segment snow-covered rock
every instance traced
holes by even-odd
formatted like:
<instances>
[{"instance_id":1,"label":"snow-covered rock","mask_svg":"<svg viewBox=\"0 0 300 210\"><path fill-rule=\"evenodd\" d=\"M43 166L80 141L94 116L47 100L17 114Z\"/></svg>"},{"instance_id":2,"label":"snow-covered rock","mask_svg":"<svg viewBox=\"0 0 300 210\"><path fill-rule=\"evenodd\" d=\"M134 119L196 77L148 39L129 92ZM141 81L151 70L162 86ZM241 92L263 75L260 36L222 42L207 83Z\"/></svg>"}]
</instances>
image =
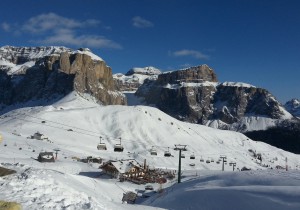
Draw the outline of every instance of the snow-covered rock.
<instances>
[{"instance_id":1,"label":"snow-covered rock","mask_svg":"<svg viewBox=\"0 0 300 210\"><path fill-rule=\"evenodd\" d=\"M126 74L126 76L129 76L135 74L150 75L157 75L161 74L161 71L158 69L152 66L148 66L143 68L137 67L135 67L129 70Z\"/></svg>"},{"instance_id":2,"label":"snow-covered rock","mask_svg":"<svg viewBox=\"0 0 300 210\"><path fill-rule=\"evenodd\" d=\"M163 111L178 119L190 122L203 124L222 129L228 129L245 132L255 130L263 130L275 125L277 120L278 121L294 118L280 103L272 94L265 89L256 87L247 83L237 82L226 82L218 83L216 75L212 69L206 65L201 65L196 67L164 73L159 75L157 80L145 83L137 90L136 95L144 99L147 104L154 105Z\"/></svg>"},{"instance_id":3,"label":"snow-covered rock","mask_svg":"<svg viewBox=\"0 0 300 210\"><path fill-rule=\"evenodd\" d=\"M289 111L292 114L300 119L300 100L298 99L293 99L287 102L286 103L284 106L288 112Z\"/></svg>"},{"instance_id":4,"label":"snow-covered rock","mask_svg":"<svg viewBox=\"0 0 300 210\"><path fill-rule=\"evenodd\" d=\"M150 67L138 68L133 68L128 71L125 75L121 73L117 73L113 75L113 77L115 81L118 85L121 91L134 91L138 89L144 82L146 79L151 80L155 80L157 79L159 74L161 74L161 71L154 67L148 66Z\"/></svg>"},{"instance_id":5,"label":"snow-covered rock","mask_svg":"<svg viewBox=\"0 0 300 210\"><path fill-rule=\"evenodd\" d=\"M75 51L64 47L14 47L6 46L0 48L0 89L4 91L0 91L0 107L5 106L12 105L16 103L26 103L33 100L45 100L49 101L64 96L74 90L81 94L89 94L93 97L100 103L105 104L126 104L126 99L124 95L118 91L114 82L111 68L107 66L104 60L91 52L88 48L81 48Z\"/></svg>"}]
</instances>

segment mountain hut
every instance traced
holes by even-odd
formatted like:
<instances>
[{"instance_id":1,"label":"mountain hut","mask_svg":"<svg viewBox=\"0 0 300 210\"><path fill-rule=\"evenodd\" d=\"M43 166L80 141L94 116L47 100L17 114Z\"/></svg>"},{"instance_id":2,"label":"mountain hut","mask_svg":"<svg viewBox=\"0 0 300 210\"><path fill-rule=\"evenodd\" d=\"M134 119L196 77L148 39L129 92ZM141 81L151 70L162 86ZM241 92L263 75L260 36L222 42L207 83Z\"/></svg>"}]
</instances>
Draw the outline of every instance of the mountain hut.
<instances>
[{"instance_id":1,"label":"mountain hut","mask_svg":"<svg viewBox=\"0 0 300 210\"><path fill-rule=\"evenodd\" d=\"M131 178L142 177L145 175L144 170L144 168L134 159L128 159L124 160L114 161L109 161L105 163L100 167L103 171L103 172L116 178Z\"/></svg>"}]
</instances>

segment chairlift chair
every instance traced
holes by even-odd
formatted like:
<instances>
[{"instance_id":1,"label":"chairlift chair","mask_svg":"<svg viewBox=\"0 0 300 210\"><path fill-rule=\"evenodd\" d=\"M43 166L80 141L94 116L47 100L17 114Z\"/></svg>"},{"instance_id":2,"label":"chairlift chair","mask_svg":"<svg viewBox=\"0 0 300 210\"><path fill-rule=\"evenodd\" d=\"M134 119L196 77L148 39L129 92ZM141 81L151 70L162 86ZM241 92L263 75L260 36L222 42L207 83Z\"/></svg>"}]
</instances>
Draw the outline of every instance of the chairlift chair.
<instances>
[{"instance_id":1,"label":"chairlift chair","mask_svg":"<svg viewBox=\"0 0 300 210\"><path fill-rule=\"evenodd\" d=\"M123 152L124 148L122 144L121 143L121 137L118 139L120 139L120 143L119 144L115 144L114 147L114 152Z\"/></svg>"},{"instance_id":2,"label":"chairlift chair","mask_svg":"<svg viewBox=\"0 0 300 210\"><path fill-rule=\"evenodd\" d=\"M190 157L190 159L195 159L195 157L194 152Z\"/></svg>"},{"instance_id":3,"label":"chairlift chair","mask_svg":"<svg viewBox=\"0 0 300 210\"><path fill-rule=\"evenodd\" d=\"M185 158L185 156L182 152L181 157L181 158Z\"/></svg>"},{"instance_id":4,"label":"chairlift chair","mask_svg":"<svg viewBox=\"0 0 300 210\"><path fill-rule=\"evenodd\" d=\"M204 162L204 160L201 156L200 161L200 162Z\"/></svg>"},{"instance_id":5,"label":"chairlift chair","mask_svg":"<svg viewBox=\"0 0 300 210\"><path fill-rule=\"evenodd\" d=\"M168 146L168 150L164 152L164 156L167 157L171 157L171 153L169 152L169 148Z\"/></svg>"},{"instance_id":6,"label":"chairlift chair","mask_svg":"<svg viewBox=\"0 0 300 210\"><path fill-rule=\"evenodd\" d=\"M114 148L114 152L123 152L124 148L121 144L115 144Z\"/></svg>"},{"instance_id":7,"label":"chairlift chair","mask_svg":"<svg viewBox=\"0 0 300 210\"><path fill-rule=\"evenodd\" d=\"M154 156L157 156L157 152L154 147L153 145L151 151L150 149L150 154Z\"/></svg>"},{"instance_id":8,"label":"chairlift chair","mask_svg":"<svg viewBox=\"0 0 300 210\"><path fill-rule=\"evenodd\" d=\"M97 149L100 150L107 150L106 144L104 143L100 143L97 145Z\"/></svg>"},{"instance_id":9,"label":"chairlift chair","mask_svg":"<svg viewBox=\"0 0 300 210\"><path fill-rule=\"evenodd\" d=\"M97 149L100 150L107 150L106 144L101 142L102 137L100 135L100 142L97 146Z\"/></svg>"}]
</instances>

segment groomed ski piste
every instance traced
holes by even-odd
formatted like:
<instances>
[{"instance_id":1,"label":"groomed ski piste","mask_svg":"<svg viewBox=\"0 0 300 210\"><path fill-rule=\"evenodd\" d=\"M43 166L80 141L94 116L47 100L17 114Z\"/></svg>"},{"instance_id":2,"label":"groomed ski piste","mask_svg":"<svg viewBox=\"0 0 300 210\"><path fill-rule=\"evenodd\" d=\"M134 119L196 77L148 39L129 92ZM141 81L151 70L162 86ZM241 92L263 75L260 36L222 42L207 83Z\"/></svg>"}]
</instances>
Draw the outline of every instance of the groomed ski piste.
<instances>
[{"instance_id":1,"label":"groomed ski piste","mask_svg":"<svg viewBox=\"0 0 300 210\"><path fill-rule=\"evenodd\" d=\"M102 106L94 103L92 99L83 98L73 92L61 100L46 106L36 106L16 109L0 116L0 132L2 139L0 146L0 166L18 171L17 173L0 178L0 200L13 201L20 203L24 209L161 209L294 209L300 209L300 156L282 150L261 142L256 142L239 133L219 130L200 125L181 122L152 107L142 106ZM182 158L182 183L177 184L177 175L174 180L169 180L164 184L152 184L155 190L151 191L145 190L145 184L138 185L130 182L122 182L101 173L100 164L78 162L75 158L86 158L87 156L100 157L105 161L111 160L134 159L143 164L145 158L150 168L159 168L163 170L178 170L178 151L174 151L175 144L187 145L184 158ZM36 160L40 152L54 152L55 149L59 149L57 160L53 163L41 163ZM135 204L122 203L123 193L129 191L136 192L138 196ZM27 138L37 132L43 134L49 140L39 140ZM124 147L124 152L114 152L114 145L119 143L120 136ZM222 163L216 164L220 156L227 156L227 163L222 171ZM107 145L107 150L97 150L100 135L103 143ZM262 155L262 162L253 157L254 153ZM157 156L150 155L151 148L155 148ZM166 151L171 153L171 157L163 156ZM231 162L237 163L234 170ZM240 171L244 167L251 171ZM195 155L195 159L190 159L191 155Z\"/></svg>"}]
</instances>

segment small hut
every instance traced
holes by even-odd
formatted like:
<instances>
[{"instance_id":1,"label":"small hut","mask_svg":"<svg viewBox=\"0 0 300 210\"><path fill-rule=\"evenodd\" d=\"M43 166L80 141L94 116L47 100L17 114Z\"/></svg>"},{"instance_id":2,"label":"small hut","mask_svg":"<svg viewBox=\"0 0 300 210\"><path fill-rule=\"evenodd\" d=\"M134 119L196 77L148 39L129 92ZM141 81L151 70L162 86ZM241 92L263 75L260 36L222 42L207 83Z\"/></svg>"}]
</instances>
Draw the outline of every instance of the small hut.
<instances>
[{"instance_id":1,"label":"small hut","mask_svg":"<svg viewBox=\"0 0 300 210\"><path fill-rule=\"evenodd\" d=\"M39 132L35 132L37 133L33 134L32 138L35 139L40 140L49 139L41 133Z\"/></svg>"},{"instance_id":2,"label":"small hut","mask_svg":"<svg viewBox=\"0 0 300 210\"><path fill-rule=\"evenodd\" d=\"M55 162L55 158L53 152L41 152L38 157L38 161L41 162Z\"/></svg>"}]
</instances>

